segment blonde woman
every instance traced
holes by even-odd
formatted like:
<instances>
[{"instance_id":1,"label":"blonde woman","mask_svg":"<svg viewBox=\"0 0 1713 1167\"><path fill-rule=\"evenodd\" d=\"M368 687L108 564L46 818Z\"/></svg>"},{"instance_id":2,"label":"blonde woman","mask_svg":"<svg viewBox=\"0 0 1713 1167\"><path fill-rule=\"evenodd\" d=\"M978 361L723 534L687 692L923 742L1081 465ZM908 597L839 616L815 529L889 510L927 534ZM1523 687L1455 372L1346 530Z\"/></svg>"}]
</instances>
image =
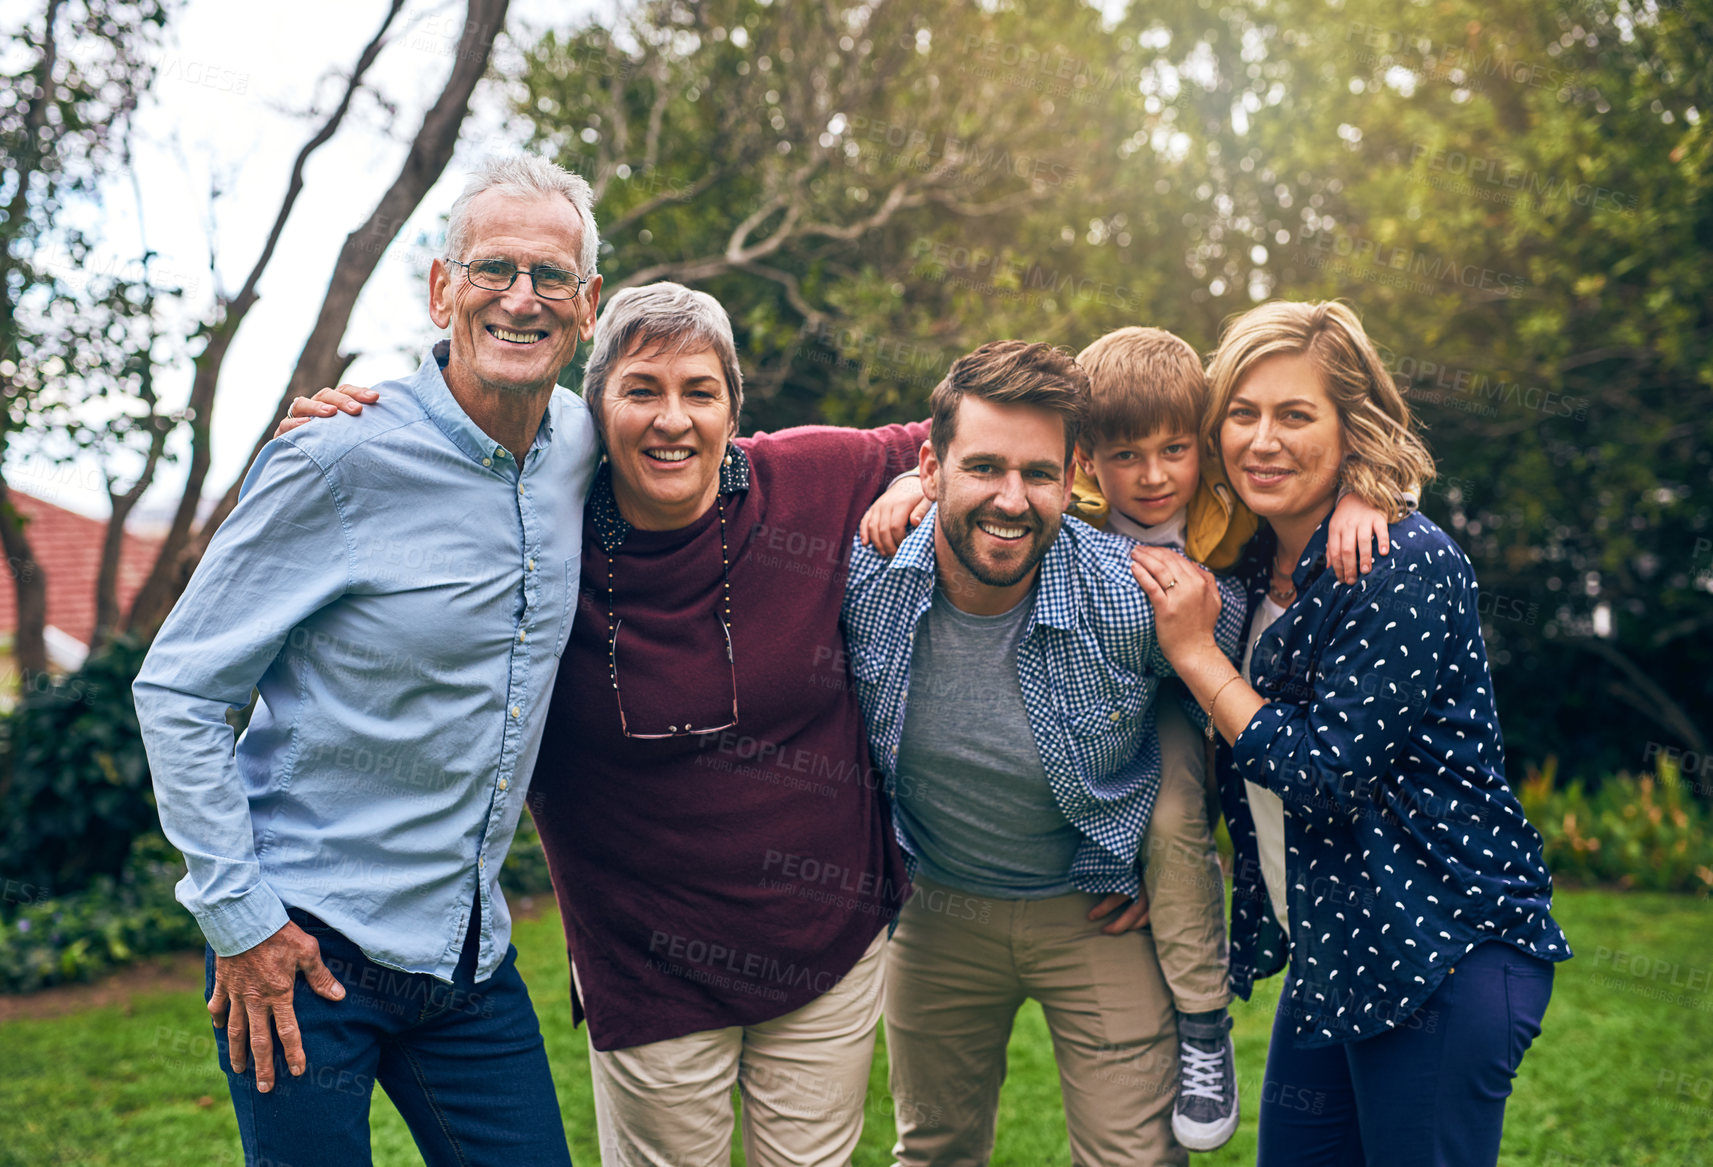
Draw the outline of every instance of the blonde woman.
<instances>
[{"instance_id":1,"label":"blonde woman","mask_svg":"<svg viewBox=\"0 0 1713 1167\"><path fill-rule=\"evenodd\" d=\"M1537 1035L1550 996L1554 964L1571 953L1550 912L1551 885L1538 838L1508 785L1471 564L1450 537L1418 512L1399 517L1371 573L1346 586L1326 567L1328 522L1341 484L1380 508L1435 472L1406 405L1354 313L1341 303L1273 303L1257 307L1230 323L1210 367L1211 400L1202 436L1246 504L1265 521L1239 565L1251 597L1244 669L1236 671L1212 640L1220 599L1209 575L1148 547L1136 551L1136 575L1154 603L1161 645L1222 738L1222 787L1237 853L1231 960L1234 988L1246 997L1253 978L1289 966L1271 1041L1260 1115L1260 1167L1303 1164L1470 1165L1497 1163L1505 1103L1523 1054Z\"/></svg>"}]
</instances>

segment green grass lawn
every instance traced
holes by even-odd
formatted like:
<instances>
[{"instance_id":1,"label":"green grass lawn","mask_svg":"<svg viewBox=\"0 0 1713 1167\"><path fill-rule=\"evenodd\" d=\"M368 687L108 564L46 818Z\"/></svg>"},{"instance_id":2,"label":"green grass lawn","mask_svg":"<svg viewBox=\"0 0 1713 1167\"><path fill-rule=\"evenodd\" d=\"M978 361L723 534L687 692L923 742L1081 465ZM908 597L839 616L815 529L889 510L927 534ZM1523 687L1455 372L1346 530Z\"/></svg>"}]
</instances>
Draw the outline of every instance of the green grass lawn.
<instances>
[{"instance_id":1,"label":"green grass lawn","mask_svg":"<svg viewBox=\"0 0 1713 1167\"><path fill-rule=\"evenodd\" d=\"M1555 912L1580 957L1561 967L1543 1035L1525 1062L1510 1105L1502 1161L1506 1165L1713 1164L1713 916L1707 899L1597 891L1559 891ZM240 1163L235 1125L200 996L193 993L139 996L126 1008L105 1008L48 1020L16 1021L0 1026L0 1164L161 1165ZM575 1160L587 1167L598 1162L584 1036L570 1027L564 950L557 914L550 912L517 927L520 964L537 1001ZM1010 1075L1003 1095L995 1165L1030 1167L1069 1164L1054 1065L1042 1015L1031 1005L1020 1014L1010 1049ZM1256 1108L1278 978L1234 1009L1244 1125L1226 1149L1193 1160L1209 1166L1254 1162ZM862 1167L887 1165L893 1130L882 1049L875 1061L863 1142L854 1162ZM421 1163L401 1118L377 1090L373 1123L376 1164Z\"/></svg>"}]
</instances>

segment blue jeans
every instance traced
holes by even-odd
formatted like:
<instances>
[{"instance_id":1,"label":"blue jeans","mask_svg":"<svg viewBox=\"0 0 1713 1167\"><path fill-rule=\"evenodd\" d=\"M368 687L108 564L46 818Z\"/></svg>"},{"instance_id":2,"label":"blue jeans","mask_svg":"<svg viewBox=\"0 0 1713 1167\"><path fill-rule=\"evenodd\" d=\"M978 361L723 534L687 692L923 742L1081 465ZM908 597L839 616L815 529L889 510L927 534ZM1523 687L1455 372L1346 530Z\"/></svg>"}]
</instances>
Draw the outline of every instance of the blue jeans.
<instances>
[{"instance_id":1,"label":"blue jeans","mask_svg":"<svg viewBox=\"0 0 1713 1167\"><path fill-rule=\"evenodd\" d=\"M1502 942L1488 941L1464 956L1417 1012L1392 1031L1349 1044L1300 1049L1295 1046L1285 997L1275 1018L1260 1107L1258 1167L1492 1167L1498 1160L1505 1106L1524 1053L1539 1034L1552 989L1554 965Z\"/></svg>"},{"instance_id":2,"label":"blue jeans","mask_svg":"<svg viewBox=\"0 0 1713 1167\"><path fill-rule=\"evenodd\" d=\"M237 1117L246 1167L357 1167L371 1163L369 1117L371 1091L378 1081L407 1123L428 1167L482 1165L569 1167L571 1161L537 1018L511 949L494 976L478 985L474 980L476 945L468 941L451 985L424 974L405 973L370 962L356 945L306 912L290 908L290 918L320 943L323 961L348 992L343 1001L326 1001L299 978L292 999L308 1064L302 1077L292 1077L275 1038L275 1086L268 1094L256 1091L253 1064L241 1076L231 1072L226 1031L215 1028L216 1052L227 1078ZM212 994L216 956L207 950L205 999Z\"/></svg>"}]
</instances>

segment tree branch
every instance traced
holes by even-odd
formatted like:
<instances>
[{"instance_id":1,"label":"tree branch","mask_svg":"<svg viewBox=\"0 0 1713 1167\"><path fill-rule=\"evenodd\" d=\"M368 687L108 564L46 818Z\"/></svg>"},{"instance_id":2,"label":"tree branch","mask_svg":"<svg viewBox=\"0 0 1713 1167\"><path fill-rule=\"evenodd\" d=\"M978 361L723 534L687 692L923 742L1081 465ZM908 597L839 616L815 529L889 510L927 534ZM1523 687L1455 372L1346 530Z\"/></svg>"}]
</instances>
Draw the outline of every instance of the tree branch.
<instances>
[{"instance_id":1,"label":"tree branch","mask_svg":"<svg viewBox=\"0 0 1713 1167\"><path fill-rule=\"evenodd\" d=\"M695 182L684 188L667 190L653 196L609 222L602 227L603 236L608 238L662 206L675 202L687 201L696 197L711 187L728 172L722 167L707 172ZM653 173L646 169L643 173Z\"/></svg>"},{"instance_id":2,"label":"tree branch","mask_svg":"<svg viewBox=\"0 0 1713 1167\"><path fill-rule=\"evenodd\" d=\"M347 236L316 322L287 385L240 473L207 519L188 549L194 561L199 559L218 528L237 503L244 476L295 398L336 383L354 357L337 349L357 301L387 247L449 164L475 88L485 73L494 41L505 22L509 0L470 0L451 75L437 100L425 115L402 168L364 224Z\"/></svg>"},{"instance_id":3,"label":"tree branch","mask_svg":"<svg viewBox=\"0 0 1713 1167\"><path fill-rule=\"evenodd\" d=\"M1680 740L1697 753L1706 753L1706 742L1699 729L1679 704L1675 701L1617 647L1609 642L1598 638L1579 637L1566 641L1572 646L1593 653L1615 666L1629 683L1629 688L1619 684L1609 686L1612 693L1656 724L1678 735Z\"/></svg>"},{"instance_id":4,"label":"tree branch","mask_svg":"<svg viewBox=\"0 0 1713 1167\"><path fill-rule=\"evenodd\" d=\"M384 44L386 35L405 0L392 0L381 26L365 46L333 112L298 152L278 213L261 252L237 296L216 306L219 318L210 329L207 344L195 360L195 373L186 412L191 424L192 445L187 480L166 537L126 621L126 629L154 631L184 587L195 560L185 560L212 457L210 421L223 363L234 336L257 299L257 286L270 261L304 184L304 171L309 157L334 136L347 114L357 91Z\"/></svg>"},{"instance_id":5,"label":"tree branch","mask_svg":"<svg viewBox=\"0 0 1713 1167\"><path fill-rule=\"evenodd\" d=\"M808 328L817 329L827 318L826 314L815 308L803 297L798 277L791 273L755 262L747 262L739 266L740 269L774 281L781 286L788 302L803 317Z\"/></svg>"},{"instance_id":6,"label":"tree branch","mask_svg":"<svg viewBox=\"0 0 1713 1167\"><path fill-rule=\"evenodd\" d=\"M95 587L96 608L94 628L89 645L91 655L98 650L120 624L122 615L118 598L118 582L123 553L125 526L130 514L153 481L169 435L174 430L169 418L152 417L153 431L142 471L131 487L123 492L115 492L110 476L106 484L111 510L104 534Z\"/></svg>"}]
</instances>

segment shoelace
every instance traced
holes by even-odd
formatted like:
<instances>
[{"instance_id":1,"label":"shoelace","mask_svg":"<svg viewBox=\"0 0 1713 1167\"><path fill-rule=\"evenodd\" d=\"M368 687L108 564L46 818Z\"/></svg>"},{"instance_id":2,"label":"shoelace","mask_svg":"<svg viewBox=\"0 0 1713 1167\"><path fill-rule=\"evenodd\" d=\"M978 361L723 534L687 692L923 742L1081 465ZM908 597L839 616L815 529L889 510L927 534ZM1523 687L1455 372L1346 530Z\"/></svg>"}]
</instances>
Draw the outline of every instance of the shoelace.
<instances>
[{"instance_id":1,"label":"shoelace","mask_svg":"<svg viewBox=\"0 0 1713 1167\"><path fill-rule=\"evenodd\" d=\"M1213 1052L1205 1052L1185 1041L1181 1045L1182 1067L1180 1090L1181 1095L1202 1097L1217 1102L1223 1101L1224 1063L1224 1046Z\"/></svg>"}]
</instances>

